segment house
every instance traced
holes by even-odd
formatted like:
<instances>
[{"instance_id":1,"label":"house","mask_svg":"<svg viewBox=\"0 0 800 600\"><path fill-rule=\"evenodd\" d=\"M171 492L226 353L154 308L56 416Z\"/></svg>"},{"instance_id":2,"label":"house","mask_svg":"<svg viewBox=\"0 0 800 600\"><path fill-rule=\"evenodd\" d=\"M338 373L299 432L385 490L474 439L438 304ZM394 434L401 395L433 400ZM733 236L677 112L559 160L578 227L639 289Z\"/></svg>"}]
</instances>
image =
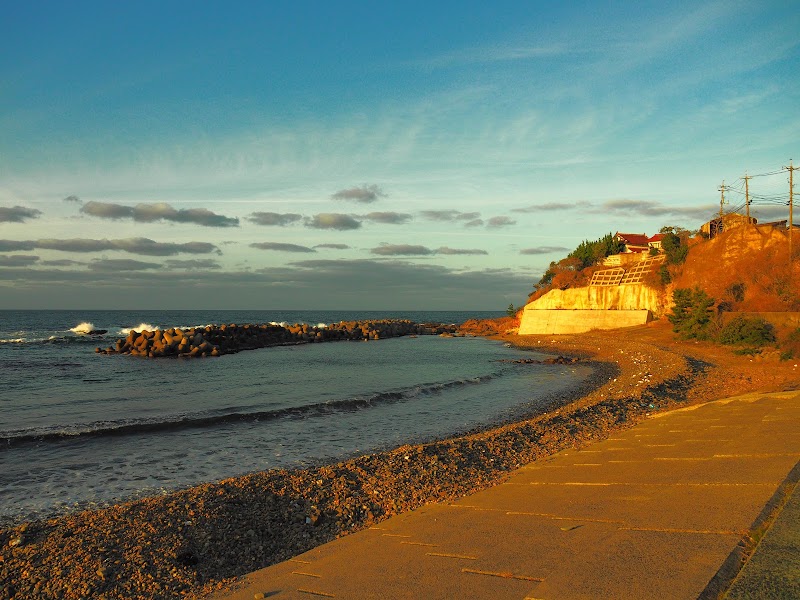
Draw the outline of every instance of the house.
<instances>
[{"instance_id":1,"label":"house","mask_svg":"<svg viewBox=\"0 0 800 600\"><path fill-rule=\"evenodd\" d=\"M666 234L658 233L648 238L648 245L650 249L655 249L660 252L662 248L662 241Z\"/></svg>"},{"instance_id":2,"label":"house","mask_svg":"<svg viewBox=\"0 0 800 600\"><path fill-rule=\"evenodd\" d=\"M616 240L624 245L623 253L638 253L647 252L649 249L649 237L645 234L622 233L618 232L614 236Z\"/></svg>"}]
</instances>

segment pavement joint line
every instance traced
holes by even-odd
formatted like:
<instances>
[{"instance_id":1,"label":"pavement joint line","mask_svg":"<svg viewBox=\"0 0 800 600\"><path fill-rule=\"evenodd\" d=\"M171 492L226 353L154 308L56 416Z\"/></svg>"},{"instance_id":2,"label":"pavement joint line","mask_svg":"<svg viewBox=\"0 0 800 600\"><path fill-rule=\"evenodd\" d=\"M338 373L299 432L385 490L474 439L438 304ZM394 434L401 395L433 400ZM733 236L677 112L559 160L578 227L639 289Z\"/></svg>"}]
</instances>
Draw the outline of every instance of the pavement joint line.
<instances>
[{"instance_id":1,"label":"pavement joint line","mask_svg":"<svg viewBox=\"0 0 800 600\"><path fill-rule=\"evenodd\" d=\"M602 466L602 464L598 463L575 463L571 466L591 466L593 467L598 466Z\"/></svg>"},{"instance_id":2,"label":"pavement joint line","mask_svg":"<svg viewBox=\"0 0 800 600\"><path fill-rule=\"evenodd\" d=\"M405 541L401 541L400 544L431 547L438 547L438 544L427 543L419 542Z\"/></svg>"},{"instance_id":3,"label":"pavement joint line","mask_svg":"<svg viewBox=\"0 0 800 600\"><path fill-rule=\"evenodd\" d=\"M700 530L676 528L658 528L636 527L619 527L618 530L625 531L657 532L670 533L683 533L709 535L728 535L741 536L745 533L744 531L722 530Z\"/></svg>"},{"instance_id":4,"label":"pavement joint line","mask_svg":"<svg viewBox=\"0 0 800 600\"><path fill-rule=\"evenodd\" d=\"M476 569L462 568L460 572L465 573L490 576L511 579L536 582L543 582L545 578L521 575L517 575L509 572L496 572L480 570Z\"/></svg>"},{"instance_id":5,"label":"pavement joint line","mask_svg":"<svg viewBox=\"0 0 800 600\"><path fill-rule=\"evenodd\" d=\"M299 559L295 558L291 558L293 559L289 559L289 562L293 562L296 563L309 565L313 563L312 562Z\"/></svg>"},{"instance_id":6,"label":"pavement joint line","mask_svg":"<svg viewBox=\"0 0 800 600\"><path fill-rule=\"evenodd\" d=\"M609 460L606 462L611 463L639 463L644 462L646 461L640 460Z\"/></svg>"},{"instance_id":7,"label":"pavement joint line","mask_svg":"<svg viewBox=\"0 0 800 600\"><path fill-rule=\"evenodd\" d=\"M644 446L649 448L666 447L674 447L677 445L675 444L644 444Z\"/></svg>"},{"instance_id":8,"label":"pavement joint line","mask_svg":"<svg viewBox=\"0 0 800 600\"><path fill-rule=\"evenodd\" d=\"M407 538L411 538L412 536L411 535L397 534L385 533L381 535L384 537L390 537Z\"/></svg>"},{"instance_id":9,"label":"pavement joint line","mask_svg":"<svg viewBox=\"0 0 800 600\"><path fill-rule=\"evenodd\" d=\"M295 575L299 575L316 578L322 578L322 576L317 574L310 573L298 571L292 571L291 574Z\"/></svg>"},{"instance_id":10,"label":"pavement joint line","mask_svg":"<svg viewBox=\"0 0 800 600\"><path fill-rule=\"evenodd\" d=\"M303 593L316 596L334 598L335 595L323 592L299 588L298 587L297 592Z\"/></svg>"},{"instance_id":11,"label":"pavement joint line","mask_svg":"<svg viewBox=\"0 0 800 600\"><path fill-rule=\"evenodd\" d=\"M503 512L503 509L483 507L474 505L458 504L447 504L443 506L454 508L462 508L474 510L478 511L493 512Z\"/></svg>"},{"instance_id":12,"label":"pavement joint line","mask_svg":"<svg viewBox=\"0 0 800 600\"><path fill-rule=\"evenodd\" d=\"M620 524L624 524L624 521L618 520L593 518L573 517L558 516L556 515L545 513L541 513L518 511L508 511L504 514L512 516L534 516L546 518L554 520L569 521L577 522L578 521L582 521L599 523Z\"/></svg>"},{"instance_id":13,"label":"pavement joint line","mask_svg":"<svg viewBox=\"0 0 800 600\"><path fill-rule=\"evenodd\" d=\"M757 453L749 454L716 454L712 456L715 458L767 458L790 457L800 457L800 452L790 452L786 453L765 453L761 454Z\"/></svg>"},{"instance_id":14,"label":"pavement joint line","mask_svg":"<svg viewBox=\"0 0 800 600\"><path fill-rule=\"evenodd\" d=\"M426 556L436 557L451 558L465 560L478 560L478 557L471 556L467 555L455 554L445 553L427 552Z\"/></svg>"},{"instance_id":15,"label":"pavement joint line","mask_svg":"<svg viewBox=\"0 0 800 600\"><path fill-rule=\"evenodd\" d=\"M714 460L714 457L655 457L651 460L664 461L710 461Z\"/></svg>"}]
</instances>

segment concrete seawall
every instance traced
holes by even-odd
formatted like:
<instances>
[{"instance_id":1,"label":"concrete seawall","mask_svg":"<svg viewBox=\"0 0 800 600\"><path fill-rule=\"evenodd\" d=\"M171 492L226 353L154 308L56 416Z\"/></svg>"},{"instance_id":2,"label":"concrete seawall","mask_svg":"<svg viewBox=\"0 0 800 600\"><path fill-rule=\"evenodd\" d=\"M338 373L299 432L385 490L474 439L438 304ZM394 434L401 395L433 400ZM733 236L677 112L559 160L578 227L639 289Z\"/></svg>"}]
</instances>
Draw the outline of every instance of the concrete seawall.
<instances>
[{"instance_id":1,"label":"concrete seawall","mask_svg":"<svg viewBox=\"0 0 800 600\"><path fill-rule=\"evenodd\" d=\"M608 330L642 325L650 321L652 317L650 310L582 310L536 309L529 305L523 312L519 329L519 335L548 334L570 334L587 332L593 330Z\"/></svg>"}]
</instances>

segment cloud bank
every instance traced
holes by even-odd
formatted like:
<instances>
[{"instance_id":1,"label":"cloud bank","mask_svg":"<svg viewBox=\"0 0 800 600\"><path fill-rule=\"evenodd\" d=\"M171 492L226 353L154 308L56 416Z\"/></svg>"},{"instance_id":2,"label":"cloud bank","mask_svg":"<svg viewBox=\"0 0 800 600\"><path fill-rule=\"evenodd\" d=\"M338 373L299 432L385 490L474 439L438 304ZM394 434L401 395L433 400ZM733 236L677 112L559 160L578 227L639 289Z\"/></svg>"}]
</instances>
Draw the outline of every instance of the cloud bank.
<instances>
[{"instance_id":1,"label":"cloud bank","mask_svg":"<svg viewBox=\"0 0 800 600\"><path fill-rule=\"evenodd\" d=\"M25 251L39 249L84 253L108 251L118 251L151 256L169 256L179 254L199 254L220 253L219 249L213 244L202 242L172 243L160 243L147 238L105 239L45 239L21 241L7 240L0 240L0 251Z\"/></svg>"},{"instance_id":2,"label":"cloud bank","mask_svg":"<svg viewBox=\"0 0 800 600\"><path fill-rule=\"evenodd\" d=\"M85 204L78 210L82 213L99 218L110 219L131 219L136 222L148 222L165 221L179 223L191 223L207 227L239 227L239 218L221 216L205 208L176 209L166 203L155 203L151 204L141 203L134 206L128 206L119 204L90 201Z\"/></svg>"},{"instance_id":3,"label":"cloud bank","mask_svg":"<svg viewBox=\"0 0 800 600\"><path fill-rule=\"evenodd\" d=\"M351 201L361 203L370 203L374 202L380 198L387 196L378 185L374 184L340 190L334 193L330 198L337 200Z\"/></svg>"},{"instance_id":4,"label":"cloud bank","mask_svg":"<svg viewBox=\"0 0 800 600\"><path fill-rule=\"evenodd\" d=\"M263 250L279 251L283 252L308 253L312 253L316 250L305 246L288 243L268 242L261 242L257 243L251 243L250 247Z\"/></svg>"},{"instance_id":5,"label":"cloud bank","mask_svg":"<svg viewBox=\"0 0 800 600\"><path fill-rule=\"evenodd\" d=\"M294 213L257 212L255 212L247 217L247 220L255 224L265 226L279 226L283 227L302 220L302 215Z\"/></svg>"},{"instance_id":6,"label":"cloud bank","mask_svg":"<svg viewBox=\"0 0 800 600\"><path fill-rule=\"evenodd\" d=\"M0 222L9 222L22 223L27 220L37 218L43 213L39 210L16 205L11 207L0 207Z\"/></svg>"},{"instance_id":7,"label":"cloud bank","mask_svg":"<svg viewBox=\"0 0 800 600\"><path fill-rule=\"evenodd\" d=\"M361 222L349 215L337 213L320 213L310 218L306 218L304 226L317 229L350 230L361 228Z\"/></svg>"}]
</instances>

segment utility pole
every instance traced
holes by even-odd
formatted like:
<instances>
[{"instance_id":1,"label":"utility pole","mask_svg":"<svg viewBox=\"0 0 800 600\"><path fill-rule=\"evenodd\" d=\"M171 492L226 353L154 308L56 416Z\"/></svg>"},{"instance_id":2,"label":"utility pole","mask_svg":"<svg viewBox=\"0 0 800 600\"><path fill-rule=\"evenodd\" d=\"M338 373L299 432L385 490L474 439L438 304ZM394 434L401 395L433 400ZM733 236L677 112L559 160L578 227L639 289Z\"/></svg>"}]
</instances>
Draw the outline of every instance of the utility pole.
<instances>
[{"instance_id":1,"label":"utility pole","mask_svg":"<svg viewBox=\"0 0 800 600\"><path fill-rule=\"evenodd\" d=\"M793 247L793 171L800 169L800 167L794 167L792 163L792 159L790 159L790 164L788 167L784 166L781 169L789 171L789 221L788 225L789 241L789 256L790 278L791 278L792 269Z\"/></svg>"},{"instance_id":2,"label":"utility pole","mask_svg":"<svg viewBox=\"0 0 800 600\"><path fill-rule=\"evenodd\" d=\"M724 228L723 223L723 214L724 216L723 207L725 203L725 198L724 194L727 188L726 187L723 179L722 185L718 188L721 193L720 207L719 214L719 221L717 227L716 235L722 232Z\"/></svg>"},{"instance_id":3,"label":"utility pole","mask_svg":"<svg viewBox=\"0 0 800 600\"><path fill-rule=\"evenodd\" d=\"M751 224L750 213L749 185L749 181L752 177L748 176L747 172L743 179L745 183L746 207L747 225Z\"/></svg>"}]
</instances>

